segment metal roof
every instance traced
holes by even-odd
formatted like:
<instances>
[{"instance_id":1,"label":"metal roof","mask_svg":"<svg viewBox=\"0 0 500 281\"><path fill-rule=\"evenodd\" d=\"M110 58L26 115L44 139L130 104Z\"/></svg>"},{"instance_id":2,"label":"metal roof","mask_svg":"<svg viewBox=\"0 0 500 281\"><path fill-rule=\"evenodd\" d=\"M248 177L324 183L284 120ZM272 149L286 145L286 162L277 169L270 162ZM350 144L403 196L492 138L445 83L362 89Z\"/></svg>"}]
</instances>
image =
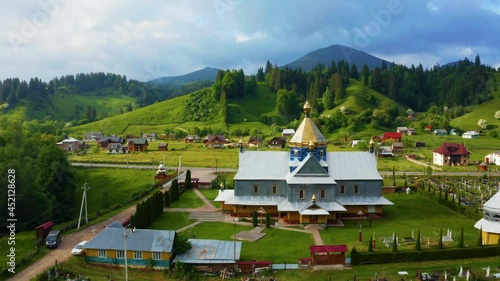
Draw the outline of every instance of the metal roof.
<instances>
[{"instance_id":1,"label":"metal roof","mask_svg":"<svg viewBox=\"0 0 500 281\"><path fill-rule=\"evenodd\" d=\"M284 180L288 171L289 153L287 152L250 151L246 151L239 154L239 168L237 173L234 178L234 180L256 180L260 179L273 180Z\"/></svg>"},{"instance_id":2,"label":"metal roof","mask_svg":"<svg viewBox=\"0 0 500 281\"><path fill-rule=\"evenodd\" d=\"M494 195L483 205L483 209L492 212L500 213L500 192L498 192Z\"/></svg>"},{"instance_id":3,"label":"metal roof","mask_svg":"<svg viewBox=\"0 0 500 281\"><path fill-rule=\"evenodd\" d=\"M175 235L175 231L165 230L135 229L137 230L126 229L127 240L126 241L128 251L140 251L163 252L172 252ZM116 227L106 227L91 240L85 244L84 249L90 249L119 250L124 250L124 229Z\"/></svg>"},{"instance_id":4,"label":"metal roof","mask_svg":"<svg viewBox=\"0 0 500 281\"><path fill-rule=\"evenodd\" d=\"M394 203L393 203L382 196L363 196L359 195L361 196L338 196L336 197L336 201L343 205L394 205Z\"/></svg>"},{"instance_id":5,"label":"metal roof","mask_svg":"<svg viewBox=\"0 0 500 281\"><path fill-rule=\"evenodd\" d=\"M217 197L213 200L216 202L223 202L229 199L230 198L234 197L234 189L227 190L225 189L219 189L219 191Z\"/></svg>"},{"instance_id":6,"label":"metal roof","mask_svg":"<svg viewBox=\"0 0 500 281\"><path fill-rule=\"evenodd\" d=\"M225 202L225 204L245 205L266 206L275 206L281 202L282 200L286 200L286 197L276 196L277 195L271 196L252 195L250 196L233 196L232 198L228 198Z\"/></svg>"},{"instance_id":7,"label":"metal roof","mask_svg":"<svg viewBox=\"0 0 500 281\"><path fill-rule=\"evenodd\" d=\"M242 243L241 241L226 241L222 240L200 239L189 239L192 245L191 249L185 253L177 256L174 260L174 263L178 261L185 263L204 264L211 263L209 264L226 263L235 263L240 259Z\"/></svg>"},{"instance_id":8,"label":"metal roof","mask_svg":"<svg viewBox=\"0 0 500 281\"><path fill-rule=\"evenodd\" d=\"M487 232L491 233L495 233L500 234L500 222L496 222L487 220L483 218L482 219L475 223L474 227L478 229L483 229L481 230Z\"/></svg>"},{"instance_id":9,"label":"metal roof","mask_svg":"<svg viewBox=\"0 0 500 281\"><path fill-rule=\"evenodd\" d=\"M339 252L343 252L343 253L347 252L347 246L345 245L316 245L314 246L310 246L310 252L313 253L324 253Z\"/></svg>"},{"instance_id":10,"label":"metal roof","mask_svg":"<svg viewBox=\"0 0 500 281\"><path fill-rule=\"evenodd\" d=\"M315 145L326 145L327 141L320 131L314 123L312 119L306 114L306 117L305 117L295 133L289 141L290 145L304 146L308 146L311 142Z\"/></svg>"},{"instance_id":11,"label":"metal roof","mask_svg":"<svg viewBox=\"0 0 500 281\"><path fill-rule=\"evenodd\" d=\"M260 151L248 151L239 154L239 169L233 180L289 180L289 166L291 163L289 159L289 152L282 151L278 152ZM378 172L375 154L367 152L327 152L326 156L329 173L332 178L325 183L335 184L335 180L383 180ZM324 178L315 179L314 177L308 177L304 180L300 180L297 184L314 184L314 181L325 182ZM302 161L297 163L299 165L306 162Z\"/></svg>"}]
</instances>

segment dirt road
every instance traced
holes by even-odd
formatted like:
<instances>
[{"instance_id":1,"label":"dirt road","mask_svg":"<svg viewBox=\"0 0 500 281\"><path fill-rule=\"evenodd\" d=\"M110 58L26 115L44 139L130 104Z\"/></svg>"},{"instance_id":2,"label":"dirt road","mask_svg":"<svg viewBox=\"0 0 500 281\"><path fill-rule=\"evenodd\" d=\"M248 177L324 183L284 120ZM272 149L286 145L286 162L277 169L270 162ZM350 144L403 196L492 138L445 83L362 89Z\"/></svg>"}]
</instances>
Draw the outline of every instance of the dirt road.
<instances>
[{"instance_id":1,"label":"dirt road","mask_svg":"<svg viewBox=\"0 0 500 281\"><path fill-rule=\"evenodd\" d=\"M89 240L91 239L106 226L115 221L120 221L123 219L128 217L135 212L136 205L128 208L117 215L102 222L82 229L82 230L74 233L62 236L61 242L57 249L50 250L48 254L25 269L17 273L7 280L21 280L23 281L30 280L48 268L54 265L56 261L61 262L67 260L72 256L71 251L73 247L83 240Z\"/></svg>"}]
</instances>

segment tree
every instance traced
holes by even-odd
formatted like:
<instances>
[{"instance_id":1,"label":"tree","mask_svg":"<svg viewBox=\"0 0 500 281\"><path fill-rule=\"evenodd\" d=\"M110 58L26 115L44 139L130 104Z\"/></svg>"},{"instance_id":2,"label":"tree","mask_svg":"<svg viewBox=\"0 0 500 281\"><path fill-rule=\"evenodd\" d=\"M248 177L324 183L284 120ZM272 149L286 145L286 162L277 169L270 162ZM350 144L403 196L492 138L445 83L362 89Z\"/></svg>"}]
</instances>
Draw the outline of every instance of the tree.
<instances>
[{"instance_id":1,"label":"tree","mask_svg":"<svg viewBox=\"0 0 500 281\"><path fill-rule=\"evenodd\" d=\"M170 205L171 200L170 196L170 192L169 191L165 191L164 194L164 205L165 207L169 207Z\"/></svg>"},{"instance_id":2,"label":"tree","mask_svg":"<svg viewBox=\"0 0 500 281\"><path fill-rule=\"evenodd\" d=\"M252 213L252 223L255 228L258 224L258 220L257 213L258 212L254 211Z\"/></svg>"},{"instance_id":3,"label":"tree","mask_svg":"<svg viewBox=\"0 0 500 281\"><path fill-rule=\"evenodd\" d=\"M327 110L332 109L334 106L334 96L332 91L330 87L327 87L323 95L322 99L324 108Z\"/></svg>"},{"instance_id":4,"label":"tree","mask_svg":"<svg viewBox=\"0 0 500 281\"><path fill-rule=\"evenodd\" d=\"M397 244L397 237L395 233L393 236L392 250L393 252L397 252L398 245Z\"/></svg>"},{"instance_id":5,"label":"tree","mask_svg":"<svg viewBox=\"0 0 500 281\"><path fill-rule=\"evenodd\" d=\"M362 68L360 76L361 82L363 86L367 86L369 83L369 76L370 72L367 64L364 64Z\"/></svg>"},{"instance_id":6,"label":"tree","mask_svg":"<svg viewBox=\"0 0 500 281\"><path fill-rule=\"evenodd\" d=\"M373 237L374 236L370 235L368 247L368 252L371 252L369 253L373 252Z\"/></svg>"},{"instance_id":7,"label":"tree","mask_svg":"<svg viewBox=\"0 0 500 281\"><path fill-rule=\"evenodd\" d=\"M190 237L184 233L186 233L186 231L184 231L179 234L176 234L176 236L174 240L174 255L180 255L185 253L191 249L192 245L190 241L189 242Z\"/></svg>"},{"instance_id":8,"label":"tree","mask_svg":"<svg viewBox=\"0 0 500 281\"><path fill-rule=\"evenodd\" d=\"M184 185L184 190L191 189L191 171L188 169L186 172L185 180Z\"/></svg>"},{"instance_id":9,"label":"tree","mask_svg":"<svg viewBox=\"0 0 500 281\"><path fill-rule=\"evenodd\" d=\"M174 202L178 200L179 198L179 186L177 178L176 180L175 178L172 182L170 190L171 201L169 202Z\"/></svg>"},{"instance_id":10,"label":"tree","mask_svg":"<svg viewBox=\"0 0 500 281\"><path fill-rule=\"evenodd\" d=\"M396 186L396 182L395 171L395 166L393 166L392 173L393 182L393 186Z\"/></svg>"},{"instance_id":11,"label":"tree","mask_svg":"<svg viewBox=\"0 0 500 281\"><path fill-rule=\"evenodd\" d=\"M483 233L482 229L482 225L479 232L478 240L477 241L477 245L478 247L482 247L483 246L482 231Z\"/></svg>"},{"instance_id":12,"label":"tree","mask_svg":"<svg viewBox=\"0 0 500 281\"><path fill-rule=\"evenodd\" d=\"M266 223L266 228L270 228L271 219L270 217L270 213L266 213L266 220L265 225Z\"/></svg>"},{"instance_id":13,"label":"tree","mask_svg":"<svg viewBox=\"0 0 500 281\"><path fill-rule=\"evenodd\" d=\"M477 124L477 125L483 129L487 129L487 121L484 119L480 119Z\"/></svg>"},{"instance_id":14,"label":"tree","mask_svg":"<svg viewBox=\"0 0 500 281\"><path fill-rule=\"evenodd\" d=\"M438 239L438 249L443 249L443 243L442 239L443 241L442 233L442 229L440 229L440 233Z\"/></svg>"},{"instance_id":15,"label":"tree","mask_svg":"<svg viewBox=\"0 0 500 281\"><path fill-rule=\"evenodd\" d=\"M459 248L463 248L464 246L464 230L463 226L462 226L460 235L457 247Z\"/></svg>"},{"instance_id":16,"label":"tree","mask_svg":"<svg viewBox=\"0 0 500 281\"><path fill-rule=\"evenodd\" d=\"M418 252L419 251L421 250L421 239L420 228L417 233L417 238L415 246L415 248Z\"/></svg>"}]
</instances>

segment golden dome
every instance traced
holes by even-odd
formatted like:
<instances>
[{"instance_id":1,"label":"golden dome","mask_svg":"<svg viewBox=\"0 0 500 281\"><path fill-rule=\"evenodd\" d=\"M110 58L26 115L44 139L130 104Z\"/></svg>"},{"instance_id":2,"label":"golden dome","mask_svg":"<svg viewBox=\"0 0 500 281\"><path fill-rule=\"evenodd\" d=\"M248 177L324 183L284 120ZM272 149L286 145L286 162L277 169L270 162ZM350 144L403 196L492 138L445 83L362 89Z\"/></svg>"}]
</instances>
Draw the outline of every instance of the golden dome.
<instances>
[{"instance_id":1,"label":"golden dome","mask_svg":"<svg viewBox=\"0 0 500 281\"><path fill-rule=\"evenodd\" d=\"M312 109L311 105L310 104L307 100L303 107L303 108L306 113L309 113Z\"/></svg>"},{"instance_id":2,"label":"golden dome","mask_svg":"<svg viewBox=\"0 0 500 281\"><path fill-rule=\"evenodd\" d=\"M312 201L315 202L316 201L316 197L314 193L312 196Z\"/></svg>"},{"instance_id":3,"label":"golden dome","mask_svg":"<svg viewBox=\"0 0 500 281\"><path fill-rule=\"evenodd\" d=\"M375 143L372 137L369 142L369 145L374 145Z\"/></svg>"},{"instance_id":4,"label":"golden dome","mask_svg":"<svg viewBox=\"0 0 500 281\"><path fill-rule=\"evenodd\" d=\"M297 130L290 140L290 145L295 146L311 146L311 142L314 146L323 145L327 145L327 140L322 134L314 123L311 118L306 115L302 122L299 126Z\"/></svg>"}]
</instances>

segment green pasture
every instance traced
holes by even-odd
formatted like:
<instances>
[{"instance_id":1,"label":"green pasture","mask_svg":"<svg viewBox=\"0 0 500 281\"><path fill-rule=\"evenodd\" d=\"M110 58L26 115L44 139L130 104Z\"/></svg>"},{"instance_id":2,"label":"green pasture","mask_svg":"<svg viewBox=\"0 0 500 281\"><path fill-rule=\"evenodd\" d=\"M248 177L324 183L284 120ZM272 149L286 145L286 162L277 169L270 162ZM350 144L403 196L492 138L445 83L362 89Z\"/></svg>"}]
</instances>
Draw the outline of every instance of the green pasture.
<instances>
[{"instance_id":1,"label":"green pasture","mask_svg":"<svg viewBox=\"0 0 500 281\"><path fill-rule=\"evenodd\" d=\"M190 212L164 212L159 218L155 220L151 226L151 229L168 230L177 230L189 225L195 222L195 221L188 219Z\"/></svg>"},{"instance_id":2,"label":"green pasture","mask_svg":"<svg viewBox=\"0 0 500 281\"><path fill-rule=\"evenodd\" d=\"M170 208L196 208L204 206L204 202L200 199L192 189L187 189L180 195L180 199L170 204Z\"/></svg>"},{"instance_id":3,"label":"green pasture","mask_svg":"<svg viewBox=\"0 0 500 281\"><path fill-rule=\"evenodd\" d=\"M151 170L135 170L112 168L91 168L75 167L76 194L75 205L75 216L78 214L81 204L83 193L82 188L85 182L90 188L87 192L88 207L88 214L94 214L99 211L112 208L116 204L122 204L130 200L141 193L147 191L153 184L155 172Z\"/></svg>"},{"instance_id":4,"label":"green pasture","mask_svg":"<svg viewBox=\"0 0 500 281\"><path fill-rule=\"evenodd\" d=\"M218 189L199 189L199 192L203 194L210 202L213 206L217 208L220 207L220 203L218 202L214 202L214 200L217 196L219 191Z\"/></svg>"}]
</instances>

